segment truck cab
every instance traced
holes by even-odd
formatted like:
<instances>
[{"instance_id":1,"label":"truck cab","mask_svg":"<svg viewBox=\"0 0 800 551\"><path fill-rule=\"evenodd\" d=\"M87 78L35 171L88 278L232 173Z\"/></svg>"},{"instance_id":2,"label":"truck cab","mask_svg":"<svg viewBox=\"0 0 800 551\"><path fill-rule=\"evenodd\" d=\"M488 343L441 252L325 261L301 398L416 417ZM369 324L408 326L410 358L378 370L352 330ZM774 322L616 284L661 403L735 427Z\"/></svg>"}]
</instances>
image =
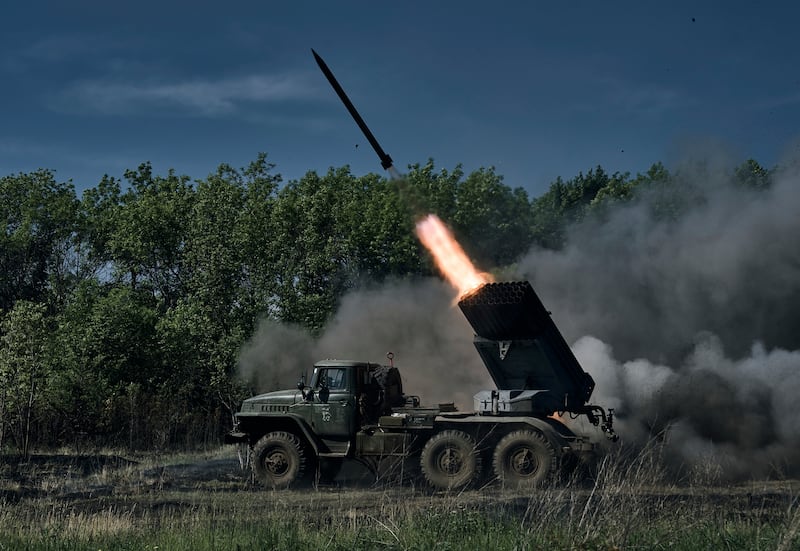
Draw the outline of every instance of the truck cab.
<instances>
[{"instance_id":1,"label":"truck cab","mask_svg":"<svg viewBox=\"0 0 800 551\"><path fill-rule=\"evenodd\" d=\"M359 424L358 396L363 392L369 371L369 364L343 361L326 361L315 364L309 387L299 388L300 394L299 399L292 408L293 413L301 417L309 426L311 430L321 441L329 452L347 454Z\"/></svg>"},{"instance_id":2,"label":"truck cab","mask_svg":"<svg viewBox=\"0 0 800 551\"><path fill-rule=\"evenodd\" d=\"M296 390L285 390L261 394L245 400L236 416L237 426L235 431L226 437L227 443L248 442L252 445L262 436L276 427L302 432L313 444L315 453L346 456L354 443L358 431L369 431L378 426L380 418L391 414L394 408L406 407L407 397L403 395L400 374L393 365L386 366L372 363L343 360L323 360L315 364L308 386L301 380ZM408 402L418 406L418 397L410 397Z\"/></svg>"}]
</instances>

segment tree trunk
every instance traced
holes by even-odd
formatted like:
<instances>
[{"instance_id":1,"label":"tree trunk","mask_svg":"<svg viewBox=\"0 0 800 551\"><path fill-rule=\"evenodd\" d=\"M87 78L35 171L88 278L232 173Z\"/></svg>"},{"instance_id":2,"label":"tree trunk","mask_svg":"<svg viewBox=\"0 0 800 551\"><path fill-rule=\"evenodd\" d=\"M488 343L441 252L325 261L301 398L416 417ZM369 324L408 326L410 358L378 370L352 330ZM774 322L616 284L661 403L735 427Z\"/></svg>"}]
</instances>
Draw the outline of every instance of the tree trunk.
<instances>
[{"instance_id":1,"label":"tree trunk","mask_svg":"<svg viewBox=\"0 0 800 551\"><path fill-rule=\"evenodd\" d=\"M28 402L27 405L27 410L25 414L25 422L23 438L23 456L27 458L29 454L30 444L30 428L33 405L35 397L35 390L36 386L35 382L36 372L35 364L31 369Z\"/></svg>"},{"instance_id":2,"label":"tree trunk","mask_svg":"<svg viewBox=\"0 0 800 551\"><path fill-rule=\"evenodd\" d=\"M6 403L7 393L6 384L5 380L2 384L2 389L0 392L0 453L3 449L4 440L6 419L5 420Z\"/></svg>"}]
</instances>

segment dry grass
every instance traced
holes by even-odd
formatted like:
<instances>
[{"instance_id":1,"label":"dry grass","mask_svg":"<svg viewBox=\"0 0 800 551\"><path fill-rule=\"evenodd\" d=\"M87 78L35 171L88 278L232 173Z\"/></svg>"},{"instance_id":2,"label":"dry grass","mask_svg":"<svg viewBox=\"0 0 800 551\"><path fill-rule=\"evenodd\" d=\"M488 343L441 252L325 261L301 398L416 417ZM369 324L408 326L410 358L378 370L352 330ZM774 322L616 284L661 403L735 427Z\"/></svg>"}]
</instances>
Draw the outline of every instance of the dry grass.
<instances>
[{"instance_id":1,"label":"dry grass","mask_svg":"<svg viewBox=\"0 0 800 551\"><path fill-rule=\"evenodd\" d=\"M575 478L531 492L513 492L493 486L457 492L434 492L421 485L362 487L349 484L270 493L252 485L249 475L239 470L235 452L227 448L213 454L139 458L134 461L113 453L82 458L56 454L21 464L0 461L0 549L27 548L37 549L160 548L214 549L239 547L357 549L538 549L676 549L741 548L790 550L800 548L799 482L790 480L753 482L737 485L719 485L713 476L680 484L672 482L662 466L657 446L629 456L624 450L604 458L587 478Z\"/></svg>"}]
</instances>

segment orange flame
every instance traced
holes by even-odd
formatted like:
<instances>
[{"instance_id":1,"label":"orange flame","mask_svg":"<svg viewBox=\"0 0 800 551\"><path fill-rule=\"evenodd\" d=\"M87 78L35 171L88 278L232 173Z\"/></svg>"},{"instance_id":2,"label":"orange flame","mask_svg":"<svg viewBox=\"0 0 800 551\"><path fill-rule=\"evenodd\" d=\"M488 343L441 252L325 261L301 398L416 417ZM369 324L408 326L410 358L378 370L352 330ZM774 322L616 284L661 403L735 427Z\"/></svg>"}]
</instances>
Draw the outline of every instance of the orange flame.
<instances>
[{"instance_id":1,"label":"orange flame","mask_svg":"<svg viewBox=\"0 0 800 551\"><path fill-rule=\"evenodd\" d=\"M431 214L418 222L416 226L416 232L421 242L431 253L438 268L451 285L455 287L461 297L478 287L493 280L489 274L479 272L473 265L450 231L436 215Z\"/></svg>"}]
</instances>

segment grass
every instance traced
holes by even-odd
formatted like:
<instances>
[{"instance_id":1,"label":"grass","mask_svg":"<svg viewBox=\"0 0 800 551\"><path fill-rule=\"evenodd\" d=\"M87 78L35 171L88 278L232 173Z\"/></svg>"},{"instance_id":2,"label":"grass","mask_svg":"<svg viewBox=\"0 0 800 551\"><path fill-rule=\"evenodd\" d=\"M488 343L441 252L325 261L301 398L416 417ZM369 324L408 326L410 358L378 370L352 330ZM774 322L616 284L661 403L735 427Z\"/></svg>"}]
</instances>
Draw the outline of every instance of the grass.
<instances>
[{"instance_id":1,"label":"grass","mask_svg":"<svg viewBox=\"0 0 800 551\"><path fill-rule=\"evenodd\" d=\"M800 519L797 481L768 481L726 486L670 483L654 457L644 453L631 459L609 456L598 467L590 482L572 481L531 492L513 492L494 486L459 492L434 492L418 486L368 488L345 485L281 492L265 491L253 486L228 448L215 455L153 458L135 463L92 456L93 468L87 470L85 461L59 454L56 459L17 464L8 458L0 462L0 550L199 549L383 549L387 550L546 549L606 550L636 549L800 549Z\"/></svg>"}]
</instances>

